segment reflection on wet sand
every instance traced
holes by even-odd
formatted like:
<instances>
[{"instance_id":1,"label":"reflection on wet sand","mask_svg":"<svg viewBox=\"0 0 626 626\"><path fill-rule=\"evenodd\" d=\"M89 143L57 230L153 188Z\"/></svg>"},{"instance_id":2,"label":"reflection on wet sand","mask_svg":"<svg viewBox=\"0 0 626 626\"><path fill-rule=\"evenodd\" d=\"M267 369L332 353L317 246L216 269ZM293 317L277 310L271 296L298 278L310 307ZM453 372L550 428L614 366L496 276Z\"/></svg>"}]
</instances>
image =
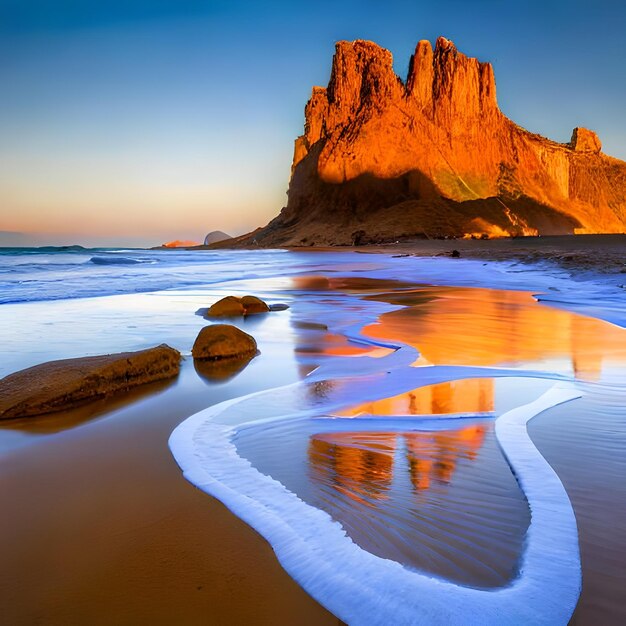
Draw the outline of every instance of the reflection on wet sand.
<instances>
[{"instance_id":1,"label":"reflection on wet sand","mask_svg":"<svg viewBox=\"0 0 626 626\"><path fill-rule=\"evenodd\" d=\"M626 361L626 340L623 330L606 322L546 306L536 302L529 293L484 289L445 287L425 287L410 293L371 295L366 298L398 304L404 304L405 308L382 315L378 323L367 326L363 333L373 338L404 343L415 347L422 354L416 365L454 364L476 366L501 366L539 368L571 372L581 380L599 380L605 363Z\"/></svg>"},{"instance_id":2,"label":"reflection on wet sand","mask_svg":"<svg viewBox=\"0 0 626 626\"><path fill-rule=\"evenodd\" d=\"M361 293L367 291L379 292L383 290L394 289L411 288L415 288L415 283L407 283L402 281L373 278L364 276L356 278L354 277L337 277L321 275L306 275L304 276L297 276L290 279L293 288L299 291L341 291L347 293Z\"/></svg>"},{"instance_id":3,"label":"reflection on wet sand","mask_svg":"<svg viewBox=\"0 0 626 626\"><path fill-rule=\"evenodd\" d=\"M329 433L314 435L310 438L308 453L312 480L332 486L339 493L369 506L374 506L377 500L386 499L393 480L396 453L404 455L412 487L416 493L430 488L431 484L446 485L451 482L459 459L475 460L485 438L486 425L474 425L456 430L422 433L381 433L377 432Z\"/></svg>"},{"instance_id":4,"label":"reflection on wet sand","mask_svg":"<svg viewBox=\"0 0 626 626\"><path fill-rule=\"evenodd\" d=\"M459 428L430 432L407 431L403 429L382 431L321 432L318 421L285 420L268 428L262 425L238 431L236 442L238 453L252 462L259 471L279 481L306 502L327 512L340 523L352 540L362 548L383 558L395 560L403 565L466 584L493 587L504 585L514 577L529 518L527 503L497 445L491 420L459 419Z\"/></svg>"},{"instance_id":5,"label":"reflection on wet sand","mask_svg":"<svg viewBox=\"0 0 626 626\"><path fill-rule=\"evenodd\" d=\"M200 378L209 384L222 383L227 382L236 376L247 367L250 362L250 358L235 358L231 359L224 359L215 361L198 359L193 360L194 368Z\"/></svg>"},{"instance_id":6,"label":"reflection on wet sand","mask_svg":"<svg viewBox=\"0 0 626 626\"><path fill-rule=\"evenodd\" d=\"M475 460L484 440L486 427L482 425L474 425L460 430L429 433L413 433L404 435L411 480L414 489L418 492L430 488L432 480L440 484L450 484L459 458L464 458L471 461Z\"/></svg>"},{"instance_id":7,"label":"reflection on wet sand","mask_svg":"<svg viewBox=\"0 0 626 626\"><path fill-rule=\"evenodd\" d=\"M299 355L316 356L334 356L357 357L365 356L369 357L380 358L388 355L393 351L392 349L355 342L348 340L345 336L326 332L301 333L295 352Z\"/></svg>"},{"instance_id":8,"label":"reflection on wet sand","mask_svg":"<svg viewBox=\"0 0 626 626\"><path fill-rule=\"evenodd\" d=\"M372 501L385 498L393 477L393 461L396 445L396 433L330 433L311 437L308 455L312 479L330 484L341 494L367 505L372 505Z\"/></svg>"},{"instance_id":9,"label":"reflection on wet sand","mask_svg":"<svg viewBox=\"0 0 626 626\"><path fill-rule=\"evenodd\" d=\"M30 417L0 421L0 431L18 431L23 434L42 435L48 435L71 429L88 422L126 407L164 391L176 383L172 380L164 380L143 385L89 402L72 409Z\"/></svg>"},{"instance_id":10,"label":"reflection on wet sand","mask_svg":"<svg viewBox=\"0 0 626 626\"><path fill-rule=\"evenodd\" d=\"M489 413L494 411L494 379L490 378L464 379L446 382L417 388L409 392L371 402L356 405L337 413L338 416L349 417L364 415L395 416L437 415L468 413Z\"/></svg>"}]
</instances>

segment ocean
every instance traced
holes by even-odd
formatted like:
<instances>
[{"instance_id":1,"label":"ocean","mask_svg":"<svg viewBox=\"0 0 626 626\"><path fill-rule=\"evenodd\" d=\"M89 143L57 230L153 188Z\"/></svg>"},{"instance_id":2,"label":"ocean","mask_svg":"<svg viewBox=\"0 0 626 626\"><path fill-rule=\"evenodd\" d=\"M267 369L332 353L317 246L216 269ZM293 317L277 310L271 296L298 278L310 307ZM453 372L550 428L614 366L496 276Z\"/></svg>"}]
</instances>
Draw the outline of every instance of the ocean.
<instances>
[{"instance_id":1,"label":"ocean","mask_svg":"<svg viewBox=\"0 0 626 626\"><path fill-rule=\"evenodd\" d=\"M562 622L577 604L581 572L583 588L574 623L620 623L626 616L621 590L626 580L617 555L626 556L626 413L626 302L622 273L598 267L571 267L538 257L502 259L403 256L394 252L286 250L222 251L146 250L67 248L0 248L0 376L48 360L139 349L167 342L185 356L178 381L115 406L101 403L87 415L49 416L0 424L0 468L38 466L62 446L67 481L74 463L91 472L80 448L115 435L116 455L123 451L131 473L157 458L173 482L179 475L166 446L169 435L172 453L189 481L220 500L270 542L284 568L307 592L345 621L387 622L440 611L439 588L450 620L460 620L468 608L538 621ZM207 321L197 312L230 293L259 295L271 304L285 303L287 310L233 322L257 338L261 354L242 370L217 378L190 358L192 341ZM33 524L53 535L66 532L32 501L4 523L2 550L18 568L21 546L32 540ZM97 510L124 483L118 481L63 507L64 524L78 524L87 509ZM129 431L129 414L160 417L142 422L141 453ZM70 553L91 554L93 539L88 530L66 547ZM55 555L47 544L40 546L39 569L53 578ZM16 493L17 484L33 493L40 487L17 476L0 494ZM61 493L68 484L49 480L44 488ZM154 489L154 505L166 506L167 494ZM417 603L397 591L405 587L414 590ZM24 578L11 593L32 587ZM134 533L154 519L133 522ZM98 452L106 468L117 461ZM546 597L526 596L537 585ZM40 601L45 606L46 583L41 582ZM524 438L526 420L537 414ZM364 599L354 589L367 589Z\"/></svg>"}]
</instances>

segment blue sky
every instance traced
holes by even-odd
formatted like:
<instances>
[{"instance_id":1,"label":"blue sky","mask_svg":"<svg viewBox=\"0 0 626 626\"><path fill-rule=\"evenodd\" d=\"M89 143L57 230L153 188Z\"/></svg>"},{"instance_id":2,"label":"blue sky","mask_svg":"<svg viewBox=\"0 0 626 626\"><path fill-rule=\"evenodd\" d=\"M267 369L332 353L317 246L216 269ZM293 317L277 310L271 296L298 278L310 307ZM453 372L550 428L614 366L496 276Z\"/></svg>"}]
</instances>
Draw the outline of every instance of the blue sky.
<instances>
[{"instance_id":1,"label":"blue sky","mask_svg":"<svg viewBox=\"0 0 626 626\"><path fill-rule=\"evenodd\" d=\"M369 38L393 51L397 72L404 77L415 42L443 35L453 40L462 52L494 63L500 109L520 125L559 141L568 141L573 127L580 124L598 131L606 153L626 160L626 123L623 113L626 100L626 4L608 1L590 2L420 1L283 3L279 2L140 0L88 2L79 0L0 0L0 230L34 233L42 243L95 243L151 245L173 239L200 239L211 229L240 233L267 222L284 206L294 139L302 131L303 109L313 84L327 84L335 40Z\"/></svg>"}]
</instances>

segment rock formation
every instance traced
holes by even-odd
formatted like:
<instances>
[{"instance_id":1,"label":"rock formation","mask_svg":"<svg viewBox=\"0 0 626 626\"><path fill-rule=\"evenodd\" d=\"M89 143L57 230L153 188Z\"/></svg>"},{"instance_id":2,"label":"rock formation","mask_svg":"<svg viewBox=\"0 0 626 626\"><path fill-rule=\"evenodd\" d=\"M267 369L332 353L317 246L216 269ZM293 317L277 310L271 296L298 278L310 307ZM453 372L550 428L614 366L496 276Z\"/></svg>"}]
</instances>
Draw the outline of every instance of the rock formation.
<instances>
[{"instance_id":1,"label":"rock formation","mask_svg":"<svg viewBox=\"0 0 626 626\"><path fill-rule=\"evenodd\" d=\"M445 237L626 232L626 163L602 154L599 138L590 130L575 128L570 143L560 144L520 128L498 109L493 67L459 53L451 41L439 37L434 50L428 41L420 41L411 59L405 83L393 71L391 53L370 41L337 42L328 88L315 87L305 109L305 133L296 140L287 205L271 223L244 238L238 238L242 243L263 245L357 244L411 237Z\"/></svg>"},{"instance_id":2,"label":"rock formation","mask_svg":"<svg viewBox=\"0 0 626 626\"><path fill-rule=\"evenodd\" d=\"M0 419L26 417L70 409L90 401L143 384L170 378L178 375L181 354L176 350L164 344L157 347L134 352L61 360L44 363L12 374L0 380Z\"/></svg>"}]
</instances>

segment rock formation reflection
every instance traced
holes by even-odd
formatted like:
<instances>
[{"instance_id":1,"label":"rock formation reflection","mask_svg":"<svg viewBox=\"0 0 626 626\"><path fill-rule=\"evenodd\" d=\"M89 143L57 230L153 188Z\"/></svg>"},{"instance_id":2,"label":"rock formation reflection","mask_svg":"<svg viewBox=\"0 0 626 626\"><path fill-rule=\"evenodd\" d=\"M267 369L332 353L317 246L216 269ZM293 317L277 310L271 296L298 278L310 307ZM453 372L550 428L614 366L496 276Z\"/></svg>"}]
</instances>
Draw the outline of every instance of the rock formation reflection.
<instances>
[{"instance_id":1,"label":"rock formation reflection","mask_svg":"<svg viewBox=\"0 0 626 626\"><path fill-rule=\"evenodd\" d=\"M584 380L596 380L600 378L604 362L626 362L626 344L621 329L603 321L543 305L536 302L529 293L486 289L447 287L424 287L411 293L371 295L367 298L406 306L405 308L382 315L378 323L366 327L363 333L376 339L401 342L415 347L422 354L416 365L454 364L476 366L502 366L551 369L571 373Z\"/></svg>"},{"instance_id":2,"label":"rock formation reflection","mask_svg":"<svg viewBox=\"0 0 626 626\"><path fill-rule=\"evenodd\" d=\"M486 426L475 424L458 430L432 432L392 433L367 432L339 433L327 433L310 436L308 455L312 480L331 486L339 493L368 506L375 506L377 501L386 499L394 477L394 469L397 464L407 468L413 490L417 493L428 489L433 485L447 485L451 482L459 459L475 460L485 438ZM397 461L398 455L405 457Z\"/></svg>"},{"instance_id":3,"label":"rock formation reflection","mask_svg":"<svg viewBox=\"0 0 626 626\"><path fill-rule=\"evenodd\" d=\"M386 494L391 485L396 444L396 433L333 433L314 436L310 438L309 453L310 468L312 479L331 484L339 493L365 504L371 505L374 501L386 498Z\"/></svg>"},{"instance_id":4,"label":"rock formation reflection","mask_svg":"<svg viewBox=\"0 0 626 626\"><path fill-rule=\"evenodd\" d=\"M460 430L429 433L412 433L403 435L412 487L418 492L430 488L432 483L447 484L451 482L459 458L475 460L485 438L486 427L481 425L474 425Z\"/></svg>"},{"instance_id":5,"label":"rock formation reflection","mask_svg":"<svg viewBox=\"0 0 626 626\"><path fill-rule=\"evenodd\" d=\"M465 379L446 382L417 388L409 392L371 402L356 405L337 413L344 417L351 417L360 415L399 416L422 415L435 415L469 413L489 413L494 411L494 379L490 378Z\"/></svg>"}]
</instances>

